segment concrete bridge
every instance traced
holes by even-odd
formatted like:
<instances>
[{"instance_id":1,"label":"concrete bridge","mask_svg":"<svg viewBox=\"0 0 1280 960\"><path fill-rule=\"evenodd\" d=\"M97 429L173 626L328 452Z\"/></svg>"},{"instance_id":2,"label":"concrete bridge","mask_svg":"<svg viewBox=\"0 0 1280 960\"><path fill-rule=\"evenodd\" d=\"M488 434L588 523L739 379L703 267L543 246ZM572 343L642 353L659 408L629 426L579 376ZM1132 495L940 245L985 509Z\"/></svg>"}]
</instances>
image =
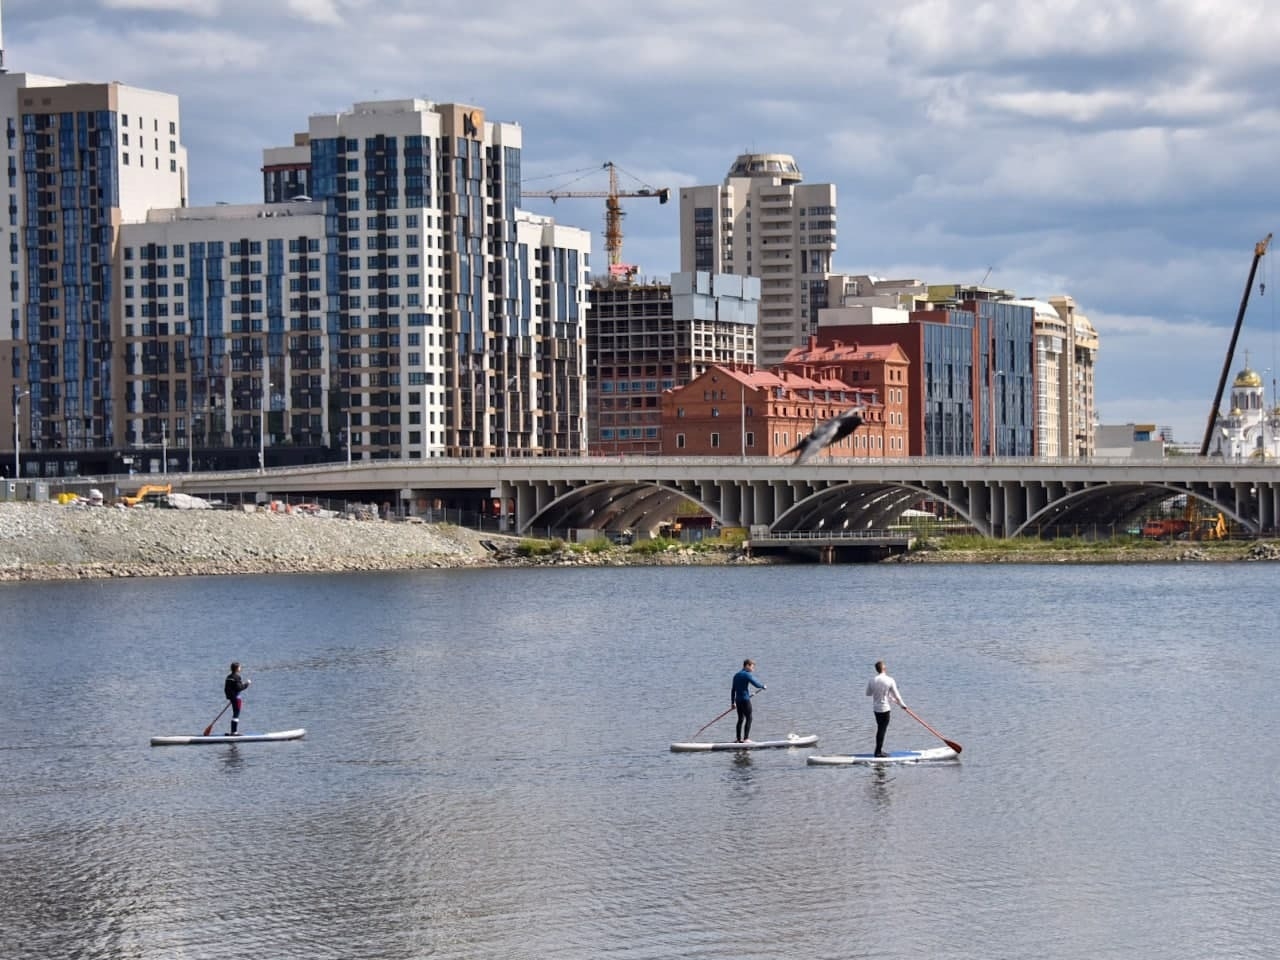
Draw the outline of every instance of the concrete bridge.
<instances>
[{"instance_id":1,"label":"concrete bridge","mask_svg":"<svg viewBox=\"0 0 1280 960\"><path fill-rule=\"evenodd\" d=\"M650 529L673 517L682 501L694 503L724 526L786 531L849 531L883 529L913 503L927 498L940 502L986 537L1006 537L1034 533L1064 535L1086 527L1126 527L1170 497L1187 496L1201 502L1203 514L1222 513L1247 533L1275 533L1280 512L1280 468L1269 462L1177 457L1157 461L907 458L894 460L826 459L801 465L779 458L581 458L428 460L339 463L253 472L135 477L133 483L162 480L185 492L216 496L260 494L391 500L415 513L423 502L475 503L494 497L511 506L510 525L514 532L592 528L603 530Z\"/></svg>"}]
</instances>

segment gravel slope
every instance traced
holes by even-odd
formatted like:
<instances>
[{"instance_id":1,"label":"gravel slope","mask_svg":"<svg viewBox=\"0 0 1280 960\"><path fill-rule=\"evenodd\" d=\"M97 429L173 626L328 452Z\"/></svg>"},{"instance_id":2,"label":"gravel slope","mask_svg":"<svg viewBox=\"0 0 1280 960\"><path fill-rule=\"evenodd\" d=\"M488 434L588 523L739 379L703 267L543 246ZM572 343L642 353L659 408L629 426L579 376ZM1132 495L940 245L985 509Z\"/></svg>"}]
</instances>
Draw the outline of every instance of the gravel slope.
<instances>
[{"instance_id":1,"label":"gravel slope","mask_svg":"<svg viewBox=\"0 0 1280 960\"><path fill-rule=\"evenodd\" d=\"M355 520L239 511L92 508L52 504L0 503L0 580L130 576L162 576L268 572L402 569L475 565L489 555L479 541L494 538L449 525Z\"/></svg>"}]
</instances>

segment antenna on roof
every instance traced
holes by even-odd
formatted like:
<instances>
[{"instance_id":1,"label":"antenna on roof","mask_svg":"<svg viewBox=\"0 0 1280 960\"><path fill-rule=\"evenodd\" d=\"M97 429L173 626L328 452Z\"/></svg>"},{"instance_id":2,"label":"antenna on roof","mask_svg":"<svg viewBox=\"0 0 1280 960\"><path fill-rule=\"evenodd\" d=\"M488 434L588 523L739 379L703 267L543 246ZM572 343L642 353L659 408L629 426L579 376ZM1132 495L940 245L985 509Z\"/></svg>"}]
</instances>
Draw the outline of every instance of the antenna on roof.
<instances>
[{"instance_id":1,"label":"antenna on roof","mask_svg":"<svg viewBox=\"0 0 1280 960\"><path fill-rule=\"evenodd\" d=\"M980 287L984 286L987 280L995 267L991 266L987 268L987 269L982 279L977 286Z\"/></svg>"}]
</instances>

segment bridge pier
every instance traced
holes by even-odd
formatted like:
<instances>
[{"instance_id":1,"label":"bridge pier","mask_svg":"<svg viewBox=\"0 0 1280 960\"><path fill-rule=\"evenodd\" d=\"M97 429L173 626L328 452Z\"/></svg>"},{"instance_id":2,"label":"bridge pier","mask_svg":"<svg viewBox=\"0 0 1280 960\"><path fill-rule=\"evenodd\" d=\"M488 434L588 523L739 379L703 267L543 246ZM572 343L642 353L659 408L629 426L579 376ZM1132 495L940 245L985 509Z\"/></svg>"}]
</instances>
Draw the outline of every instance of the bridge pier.
<instances>
[{"instance_id":1,"label":"bridge pier","mask_svg":"<svg viewBox=\"0 0 1280 960\"><path fill-rule=\"evenodd\" d=\"M968 504L968 513L978 530L988 536L996 536L992 511L992 502L991 487L980 481L975 480L966 482L966 497Z\"/></svg>"}]
</instances>

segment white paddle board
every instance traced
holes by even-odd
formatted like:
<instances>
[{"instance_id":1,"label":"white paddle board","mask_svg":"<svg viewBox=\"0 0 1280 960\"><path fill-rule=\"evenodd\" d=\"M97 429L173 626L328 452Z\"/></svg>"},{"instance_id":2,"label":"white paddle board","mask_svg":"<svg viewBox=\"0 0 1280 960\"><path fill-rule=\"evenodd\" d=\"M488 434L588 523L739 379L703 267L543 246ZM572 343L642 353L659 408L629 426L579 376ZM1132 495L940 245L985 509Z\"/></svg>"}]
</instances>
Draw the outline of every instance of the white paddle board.
<instances>
[{"instance_id":1,"label":"white paddle board","mask_svg":"<svg viewBox=\"0 0 1280 960\"><path fill-rule=\"evenodd\" d=\"M155 736L150 739L151 746L213 744L241 743L250 742L268 742L294 740L303 738L306 732L305 728L291 730L265 733L247 733L235 735L223 734L207 736L196 735L182 736Z\"/></svg>"},{"instance_id":2,"label":"white paddle board","mask_svg":"<svg viewBox=\"0 0 1280 960\"><path fill-rule=\"evenodd\" d=\"M671 752L728 751L732 751L777 748L804 747L815 745L818 739L818 735L790 735L786 739L739 742L677 742L670 745Z\"/></svg>"},{"instance_id":3,"label":"white paddle board","mask_svg":"<svg viewBox=\"0 0 1280 960\"><path fill-rule=\"evenodd\" d=\"M806 758L809 765L838 765L912 763L956 759L958 754L947 746L913 751L909 750L891 751L885 757L877 757L872 753L845 755L811 755Z\"/></svg>"}]
</instances>

